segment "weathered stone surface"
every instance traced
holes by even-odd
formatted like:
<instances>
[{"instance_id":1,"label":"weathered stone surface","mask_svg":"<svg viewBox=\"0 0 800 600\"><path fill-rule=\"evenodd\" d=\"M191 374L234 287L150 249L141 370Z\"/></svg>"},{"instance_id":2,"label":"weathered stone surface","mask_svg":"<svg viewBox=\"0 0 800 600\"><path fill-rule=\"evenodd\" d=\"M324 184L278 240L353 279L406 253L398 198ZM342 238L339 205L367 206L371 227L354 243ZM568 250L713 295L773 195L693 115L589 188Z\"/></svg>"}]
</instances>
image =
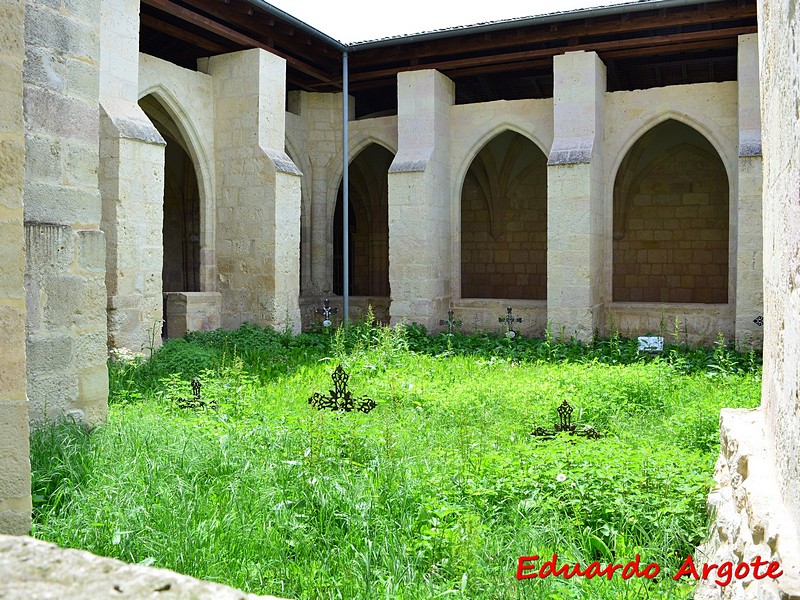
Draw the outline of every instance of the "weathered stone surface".
<instances>
[{"instance_id":1,"label":"weathered stone surface","mask_svg":"<svg viewBox=\"0 0 800 600\"><path fill-rule=\"evenodd\" d=\"M117 560L95 556L87 552L71 549L62 549L55 545L28 537L0 536L0 598L7 600L105 600L111 598L131 598L136 599L157 598L161 600L255 600L259 599L280 600L275 597L250 594L219 584L199 580L163 569L127 564ZM0 527L4 514L0 512Z\"/></svg>"},{"instance_id":2,"label":"weathered stone surface","mask_svg":"<svg viewBox=\"0 0 800 600\"><path fill-rule=\"evenodd\" d=\"M751 575L726 586L715 585L713 579L703 580L694 596L695 600L751 600L767 598L786 600L800 600L800 549L796 527L780 498L780 487L775 471L777 458L769 448L764 410L723 409L720 419L721 453L715 468L716 485L709 496L708 507L715 519L708 541L698 551L695 562L721 563L729 561L735 565L760 556L762 560L779 562L784 575L774 580L770 578L757 580Z\"/></svg>"}]
</instances>

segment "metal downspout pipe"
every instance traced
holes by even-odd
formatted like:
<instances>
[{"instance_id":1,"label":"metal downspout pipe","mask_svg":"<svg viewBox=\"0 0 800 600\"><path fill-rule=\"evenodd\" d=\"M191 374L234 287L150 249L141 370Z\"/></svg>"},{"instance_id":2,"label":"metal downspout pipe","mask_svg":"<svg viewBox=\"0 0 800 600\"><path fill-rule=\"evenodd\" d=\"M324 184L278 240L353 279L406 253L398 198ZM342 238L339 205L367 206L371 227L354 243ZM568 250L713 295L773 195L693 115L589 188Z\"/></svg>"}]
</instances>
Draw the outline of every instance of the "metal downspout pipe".
<instances>
[{"instance_id":1,"label":"metal downspout pipe","mask_svg":"<svg viewBox=\"0 0 800 600\"><path fill-rule=\"evenodd\" d=\"M342 51L343 63L343 72L342 76L343 84L342 106L343 122L343 197L342 201L343 245L343 322L346 327L349 323L349 205L349 117L348 112L349 108L348 93L348 51Z\"/></svg>"}]
</instances>

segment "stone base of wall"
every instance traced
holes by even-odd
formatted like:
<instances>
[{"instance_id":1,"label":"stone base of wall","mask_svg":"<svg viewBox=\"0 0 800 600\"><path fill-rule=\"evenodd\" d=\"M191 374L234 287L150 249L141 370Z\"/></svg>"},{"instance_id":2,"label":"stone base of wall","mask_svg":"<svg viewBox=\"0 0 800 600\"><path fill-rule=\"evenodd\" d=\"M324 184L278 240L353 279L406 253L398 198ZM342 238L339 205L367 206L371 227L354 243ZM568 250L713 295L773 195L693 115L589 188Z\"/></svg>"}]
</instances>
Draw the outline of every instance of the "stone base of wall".
<instances>
[{"instance_id":1,"label":"stone base of wall","mask_svg":"<svg viewBox=\"0 0 800 600\"><path fill-rule=\"evenodd\" d=\"M729 343L734 337L734 313L732 305L722 304L672 304L650 303L611 303L606 310L606 329L608 336L617 332L626 337L635 337L647 335L657 335L665 337L668 342L675 342L692 345L712 346L721 332Z\"/></svg>"},{"instance_id":2,"label":"stone base of wall","mask_svg":"<svg viewBox=\"0 0 800 600\"><path fill-rule=\"evenodd\" d=\"M365 319L371 306L374 320L379 323L388 324L390 320L389 309L391 299L387 297L369 296L351 296L349 313L351 323ZM321 296L305 296L300 298L300 306L303 330L307 330L313 327L321 326L323 318L315 309L322 308L325 297ZM338 309L331 319L334 327L342 323L343 300L341 296L329 296L330 307Z\"/></svg>"},{"instance_id":3,"label":"stone base of wall","mask_svg":"<svg viewBox=\"0 0 800 600\"><path fill-rule=\"evenodd\" d=\"M221 327L221 294L217 292L168 292L164 294L166 306L165 314L166 324L166 334L167 338L181 337L190 331L204 331L217 329Z\"/></svg>"},{"instance_id":4,"label":"stone base of wall","mask_svg":"<svg viewBox=\"0 0 800 600\"><path fill-rule=\"evenodd\" d=\"M454 302L452 307L455 319L463 321L459 331L463 333L506 333L505 325L498 321L506 316L508 307L511 307L513 316L522 318L522 322L512 324L514 331L522 335L530 337L543 337L547 323L547 302L542 300L467 299L461 299ZM446 319L448 315L444 314L441 318ZM558 336L558 331L552 333ZM439 329L445 330L446 326Z\"/></svg>"},{"instance_id":5,"label":"stone base of wall","mask_svg":"<svg viewBox=\"0 0 800 600\"><path fill-rule=\"evenodd\" d=\"M740 581L734 579L728 586L718 586L712 577L702 582L694 596L695 600L747 600L751 599L800 600L800 542L797 528L782 504L774 467L776 460L771 454L766 443L763 410L723 409L720 419L721 453L715 469L716 486L709 495L708 504L713 517L713 527L708 541L695 555L695 565L705 562L720 564L729 560L734 564L753 561L757 555L763 560L779 562L784 575L774 580L769 578L755 580L752 574Z\"/></svg>"},{"instance_id":6,"label":"stone base of wall","mask_svg":"<svg viewBox=\"0 0 800 600\"><path fill-rule=\"evenodd\" d=\"M260 596L246 593L223 585L199 580L163 569L127 564L117 560L99 557L84 551L60 548L56 545L31 538L0 535L0 594L4 600L29 600L33 598L41 600L106 600L110 598L157 598L161 600L180 599L249 600L263 599L280 600L273 596Z\"/></svg>"}]
</instances>

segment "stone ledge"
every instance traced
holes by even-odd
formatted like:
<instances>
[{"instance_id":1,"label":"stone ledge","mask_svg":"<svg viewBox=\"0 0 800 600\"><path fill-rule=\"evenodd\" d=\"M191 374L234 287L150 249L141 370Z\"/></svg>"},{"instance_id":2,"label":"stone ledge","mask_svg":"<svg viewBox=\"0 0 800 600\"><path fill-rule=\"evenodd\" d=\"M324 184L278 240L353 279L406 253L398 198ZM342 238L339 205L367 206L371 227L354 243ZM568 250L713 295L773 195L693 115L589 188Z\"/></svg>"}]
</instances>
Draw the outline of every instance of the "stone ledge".
<instances>
[{"instance_id":1,"label":"stone ledge","mask_svg":"<svg viewBox=\"0 0 800 600\"><path fill-rule=\"evenodd\" d=\"M716 485L709 495L708 506L713 519L712 529L708 540L698 551L699 560L711 563L734 562L749 562L759 555L763 560L778 561L784 574L778 579L753 580L753 575L724 587L715 584L712 578L701 583L694 596L695 600L763 599L776 600L800 600L800 548L796 526L780 500L780 492L774 469L775 461L765 440L764 416L762 409L722 409L720 417L721 452L715 468Z\"/></svg>"},{"instance_id":2,"label":"stone ledge","mask_svg":"<svg viewBox=\"0 0 800 600\"><path fill-rule=\"evenodd\" d=\"M60 548L56 545L31 538L0 535L0 600L105 600L112 598L175 600L203 599L226 600L281 600L275 597L250 594L219 584L199 580L164 569L127 564L118 560L100 557L85 551Z\"/></svg>"}]
</instances>

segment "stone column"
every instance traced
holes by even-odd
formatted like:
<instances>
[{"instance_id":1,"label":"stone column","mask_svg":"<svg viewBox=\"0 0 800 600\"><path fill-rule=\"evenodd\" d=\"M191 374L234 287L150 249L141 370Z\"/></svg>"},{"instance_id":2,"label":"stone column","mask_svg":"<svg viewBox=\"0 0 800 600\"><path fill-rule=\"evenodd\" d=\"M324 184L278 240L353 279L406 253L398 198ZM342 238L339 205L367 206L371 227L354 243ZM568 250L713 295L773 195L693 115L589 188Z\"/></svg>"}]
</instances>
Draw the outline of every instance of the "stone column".
<instances>
[{"instance_id":1,"label":"stone column","mask_svg":"<svg viewBox=\"0 0 800 600\"><path fill-rule=\"evenodd\" d=\"M391 295L390 315L393 323L403 321L420 323L431 329L438 327L438 320L446 315L451 300L450 263L450 218L449 143L450 113L454 100L454 83L433 69L398 74L398 151L389 171L388 219L389 223L389 272Z\"/></svg>"},{"instance_id":2,"label":"stone column","mask_svg":"<svg viewBox=\"0 0 800 600\"><path fill-rule=\"evenodd\" d=\"M25 534L30 530L31 512L28 414L28 403L26 393L25 310L24 274L25 264L23 210L23 193L25 170L25 137L23 113L23 97L24 23L25 3L21 0L13 0L0 5L0 37L5 41L0 47L0 116L0 198L0 340L0 350L0 533Z\"/></svg>"},{"instance_id":3,"label":"stone column","mask_svg":"<svg viewBox=\"0 0 800 600\"><path fill-rule=\"evenodd\" d=\"M106 282L108 297L108 343L110 347L124 347L137 352L159 346L161 341L162 310L164 146L165 142L138 105L139 35L139 2L135 0L102 0L100 37L101 47L100 86L100 154L102 162L99 181L103 203L102 228L106 236Z\"/></svg>"},{"instance_id":4,"label":"stone column","mask_svg":"<svg viewBox=\"0 0 800 600\"><path fill-rule=\"evenodd\" d=\"M215 102L215 136L217 151L217 259L219 283L218 291L222 293L222 327L235 328L246 322L296 331L300 330L299 289L299 257L301 173L285 153L285 60L260 49L254 49L210 58L208 64L209 74L213 77Z\"/></svg>"},{"instance_id":5,"label":"stone column","mask_svg":"<svg viewBox=\"0 0 800 600\"><path fill-rule=\"evenodd\" d=\"M342 94L297 92L300 113L306 128L306 147L312 172L304 173L309 183L310 221L310 238L307 247L310 252L308 259L310 267L308 295L331 295L333 284L333 215L343 167L342 150ZM355 114L354 99L350 98L350 116ZM333 178L338 174L340 178L331 186Z\"/></svg>"},{"instance_id":6,"label":"stone column","mask_svg":"<svg viewBox=\"0 0 800 600\"><path fill-rule=\"evenodd\" d=\"M604 322L603 273L603 144L604 94L606 90L606 68L594 52L571 52L554 57L554 140L548 161L548 216L547 317L552 330L585 341L591 339L595 331L603 331Z\"/></svg>"},{"instance_id":7,"label":"stone column","mask_svg":"<svg viewBox=\"0 0 800 600\"><path fill-rule=\"evenodd\" d=\"M737 343L761 347L763 339L763 328L753 321L763 314L763 290L762 213L762 172L761 127L759 92L758 40L757 33L739 36L738 55L739 141L737 214L732 216L737 224L736 240L735 335Z\"/></svg>"},{"instance_id":8,"label":"stone column","mask_svg":"<svg viewBox=\"0 0 800 600\"><path fill-rule=\"evenodd\" d=\"M96 0L55 6L29 0L25 7L25 28L24 113L26 134L25 193L27 324L27 378L31 420L54 418L66 414L92 424L105 420L108 386L106 362L106 337L105 240L100 228L101 202L98 186L99 138L98 98L100 49L98 16L101 4Z\"/></svg>"}]
</instances>

